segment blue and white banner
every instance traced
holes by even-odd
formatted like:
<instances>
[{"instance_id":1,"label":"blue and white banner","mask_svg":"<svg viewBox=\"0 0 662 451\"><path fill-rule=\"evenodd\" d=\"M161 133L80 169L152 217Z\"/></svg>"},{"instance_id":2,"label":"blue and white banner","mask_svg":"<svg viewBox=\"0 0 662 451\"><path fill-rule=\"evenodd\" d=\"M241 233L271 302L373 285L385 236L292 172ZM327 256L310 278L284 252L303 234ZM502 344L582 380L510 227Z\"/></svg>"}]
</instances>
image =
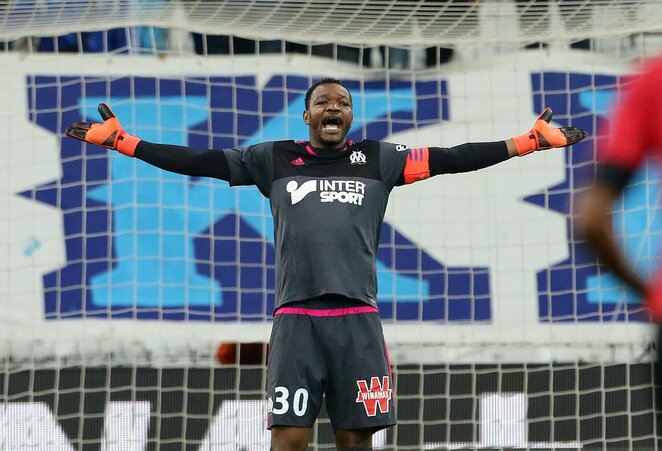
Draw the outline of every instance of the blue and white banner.
<instances>
[{"instance_id":1,"label":"blue and white banner","mask_svg":"<svg viewBox=\"0 0 662 451\"><path fill-rule=\"evenodd\" d=\"M77 121L98 121L97 104L108 102L127 131L149 141L186 145L199 149L232 147L275 139L307 139L308 133L302 118L305 91L313 79L329 75L310 63L297 65L278 60L207 61L202 68L198 60L126 57L88 59L84 69L80 58L51 55L19 62L14 56L2 56L2 196L5 214L0 235L2 287L0 291L0 309L10 325L29 331L49 331L76 340L75 329L94 335L142 337L242 337L266 339L273 305L274 236L268 201L253 187L230 188L226 182L174 175L108 150L63 137L64 128ZM638 342L649 332L637 298L628 295L612 277L599 273L594 258L572 232L572 202L578 187L593 176L596 137L625 69L587 62L584 54L537 60L525 57L473 66L450 66L448 71L411 78L367 80L358 68L333 66L332 75L342 78L353 92L355 121L349 139L369 138L411 145L450 146L467 142L501 140L527 131L545 106L553 108L555 126L571 125L589 130L590 138L572 148L541 152L469 174L440 176L393 192L384 225L378 259L379 304L389 337L396 342L582 343L599 339L619 343ZM659 244L656 236L645 233L657 224L656 206L659 175L650 167L636 178L617 215L633 257L648 271L656 264L649 251Z\"/></svg>"}]
</instances>

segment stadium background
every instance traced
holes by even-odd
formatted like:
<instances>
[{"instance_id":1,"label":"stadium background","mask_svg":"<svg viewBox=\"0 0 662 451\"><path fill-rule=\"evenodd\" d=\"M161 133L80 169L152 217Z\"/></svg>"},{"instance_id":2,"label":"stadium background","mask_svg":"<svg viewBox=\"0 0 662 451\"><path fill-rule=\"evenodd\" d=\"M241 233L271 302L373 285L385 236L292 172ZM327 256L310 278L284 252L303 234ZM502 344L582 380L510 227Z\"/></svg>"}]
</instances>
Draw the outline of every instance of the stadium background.
<instances>
[{"instance_id":1,"label":"stadium background","mask_svg":"<svg viewBox=\"0 0 662 451\"><path fill-rule=\"evenodd\" d=\"M273 236L268 203L255 188L230 188L223 182L182 177L156 170L140 162L63 137L63 129L80 119L96 120L96 104L108 101L128 131L148 140L205 148L238 146L265 140L308 137L301 116L304 93L312 80L327 75L339 76L353 90L356 118L350 139L380 139L411 145L451 145L472 141L504 139L527 130L545 105L555 110L554 124L588 129L590 138L568 150L542 152L477 173L442 177L394 191L384 227L378 261L381 311L395 366L399 426L375 439L377 448L409 449L490 446L631 448L655 446L652 403L651 330L637 301L602 270L573 233L573 196L593 177L595 146L611 106L637 59L650 51L634 44L624 53L547 46L524 50L518 43L506 53L485 51L427 69L375 70L311 55L188 56L49 54L6 51L0 56L2 105L3 183L1 327L2 449L157 449L269 449L264 424L264 363L219 365L214 356L221 341L266 342L273 301ZM618 209L617 222L626 251L648 274L657 266L659 174L652 164L635 177ZM314 449L330 448L333 438L325 418L315 430Z\"/></svg>"}]
</instances>

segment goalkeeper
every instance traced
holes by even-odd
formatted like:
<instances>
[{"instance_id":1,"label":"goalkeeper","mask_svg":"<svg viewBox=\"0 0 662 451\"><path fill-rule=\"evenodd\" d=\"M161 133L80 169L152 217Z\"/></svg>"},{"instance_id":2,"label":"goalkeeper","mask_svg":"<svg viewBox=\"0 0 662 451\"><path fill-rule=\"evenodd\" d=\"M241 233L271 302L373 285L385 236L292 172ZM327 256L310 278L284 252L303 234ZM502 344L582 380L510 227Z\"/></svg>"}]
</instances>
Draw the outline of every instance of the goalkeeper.
<instances>
[{"instance_id":1,"label":"goalkeeper","mask_svg":"<svg viewBox=\"0 0 662 451\"><path fill-rule=\"evenodd\" d=\"M551 126L552 110L545 109L529 132L504 141L464 144L450 148L426 147L415 148L377 141L354 142L346 140L353 118L351 93L340 80L327 78L312 85L306 94L303 121L309 128L309 140L268 142L239 148L197 151L187 147L147 142L125 132L107 104L98 105L103 123L76 123L65 131L68 136L116 150L130 157L135 157L165 170L191 176L206 176L228 181L231 186L254 185L270 200L275 226L276 270L275 280L276 304L270 341L267 375L268 421L274 450L305 450L324 398L334 432L337 449L371 450L373 433L396 423L391 372L377 305L376 254L389 193L395 187L420 181L436 175L477 170L538 150L568 146L584 139L587 133L574 127L558 128Z\"/></svg>"}]
</instances>

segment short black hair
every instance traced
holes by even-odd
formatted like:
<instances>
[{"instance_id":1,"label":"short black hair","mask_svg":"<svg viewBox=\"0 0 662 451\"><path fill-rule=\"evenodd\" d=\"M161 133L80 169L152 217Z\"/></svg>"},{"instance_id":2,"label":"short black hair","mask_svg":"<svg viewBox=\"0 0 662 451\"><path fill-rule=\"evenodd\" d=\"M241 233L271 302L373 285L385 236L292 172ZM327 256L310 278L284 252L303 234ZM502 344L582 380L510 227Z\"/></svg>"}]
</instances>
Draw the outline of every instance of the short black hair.
<instances>
[{"instance_id":1,"label":"short black hair","mask_svg":"<svg viewBox=\"0 0 662 451\"><path fill-rule=\"evenodd\" d=\"M347 86L340 80L332 77L326 77L314 83L308 90L305 97L305 109L308 110L311 96L313 91L319 86L323 84L337 84L343 87L348 91L350 100L353 103L351 92Z\"/></svg>"}]
</instances>

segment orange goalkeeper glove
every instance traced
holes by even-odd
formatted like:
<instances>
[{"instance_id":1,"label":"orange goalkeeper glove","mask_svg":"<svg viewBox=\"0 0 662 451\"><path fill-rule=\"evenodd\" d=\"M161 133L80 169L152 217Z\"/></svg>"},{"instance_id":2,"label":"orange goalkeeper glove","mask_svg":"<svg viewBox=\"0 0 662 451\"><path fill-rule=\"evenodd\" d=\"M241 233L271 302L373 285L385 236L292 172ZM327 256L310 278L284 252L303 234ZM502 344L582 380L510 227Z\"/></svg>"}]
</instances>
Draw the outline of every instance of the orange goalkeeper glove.
<instances>
[{"instance_id":1,"label":"orange goalkeeper glove","mask_svg":"<svg viewBox=\"0 0 662 451\"><path fill-rule=\"evenodd\" d=\"M534 151L572 145L584 139L588 134L586 130L576 128L571 126L560 128L553 127L549 123L553 115L551 108L547 107L541 114L536 121L532 129L527 133L512 138L515 144L519 156L525 155Z\"/></svg>"},{"instance_id":2,"label":"orange goalkeeper glove","mask_svg":"<svg viewBox=\"0 0 662 451\"><path fill-rule=\"evenodd\" d=\"M67 136L108 148L117 150L123 154L132 157L134 156L135 148L141 139L127 133L123 129L115 115L107 104L103 103L98 105L98 111L104 123L98 123L78 122L67 128L65 132Z\"/></svg>"}]
</instances>

